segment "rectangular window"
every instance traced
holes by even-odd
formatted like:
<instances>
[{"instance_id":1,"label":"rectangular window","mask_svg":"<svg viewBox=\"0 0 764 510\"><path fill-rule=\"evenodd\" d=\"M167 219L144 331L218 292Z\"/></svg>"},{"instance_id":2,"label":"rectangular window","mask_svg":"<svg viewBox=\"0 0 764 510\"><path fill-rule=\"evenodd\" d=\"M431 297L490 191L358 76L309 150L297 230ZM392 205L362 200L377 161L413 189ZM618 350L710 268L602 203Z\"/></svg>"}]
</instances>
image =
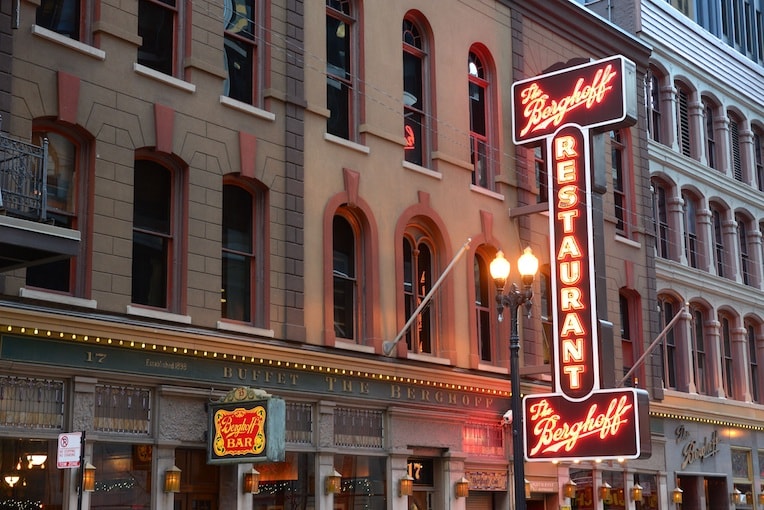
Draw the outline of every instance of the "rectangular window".
<instances>
[{"instance_id":1,"label":"rectangular window","mask_svg":"<svg viewBox=\"0 0 764 510\"><path fill-rule=\"evenodd\" d=\"M350 2L333 0L327 0L326 19L326 52L327 104L330 114L327 124L327 133L349 140L354 134L351 126L354 121L352 112L353 88L353 52L356 48L354 39L353 20L350 16Z\"/></svg>"},{"instance_id":2,"label":"rectangular window","mask_svg":"<svg viewBox=\"0 0 764 510\"><path fill-rule=\"evenodd\" d=\"M533 157L537 189L537 203L545 203L549 201L548 192L548 176L545 153L545 147L540 146L533 149Z\"/></svg>"},{"instance_id":3,"label":"rectangular window","mask_svg":"<svg viewBox=\"0 0 764 510\"><path fill-rule=\"evenodd\" d=\"M714 248L714 259L717 276L723 277L727 276L725 269L726 265L725 259L726 255L723 239L722 222L721 213L715 209L712 211L712 215L713 231L712 229Z\"/></svg>"},{"instance_id":4,"label":"rectangular window","mask_svg":"<svg viewBox=\"0 0 764 510\"><path fill-rule=\"evenodd\" d=\"M663 187L657 186L654 190L654 211L656 234L657 239L656 246L659 257L669 259L669 230L666 192Z\"/></svg>"},{"instance_id":5,"label":"rectangular window","mask_svg":"<svg viewBox=\"0 0 764 510\"><path fill-rule=\"evenodd\" d=\"M95 394L94 427L97 431L136 434L148 434L151 430L151 393L149 389L123 386L96 385Z\"/></svg>"},{"instance_id":6,"label":"rectangular window","mask_svg":"<svg viewBox=\"0 0 764 510\"><path fill-rule=\"evenodd\" d=\"M685 256L690 267L697 268L699 267L697 222L696 201L690 196L684 193L682 194L685 237Z\"/></svg>"},{"instance_id":7,"label":"rectangular window","mask_svg":"<svg viewBox=\"0 0 764 510\"><path fill-rule=\"evenodd\" d=\"M139 0L138 9L138 34L142 39L142 44L138 49L138 63L159 72L169 75L174 76L176 71L175 60L175 54L177 50L178 10L175 0Z\"/></svg>"},{"instance_id":8,"label":"rectangular window","mask_svg":"<svg viewBox=\"0 0 764 510\"><path fill-rule=\"evenodd\" d=\"M164 309L169 307L171 264L173 258L173 199L172 172L155 161L145 160L135 160L133 226L132 285L132 302L138 304Z\"/></svg>"},{"instance_id":9,"label":"rectangular window","mask_svg":"<svg viewBox=\"0 0 764 510\"><path fill-rule=\"evenodd\" d=\"M736 181L743 182L743 177L741 155L741 151L739 131L739 122L737 118L733 116L729 116L729 133L730 155L733 176Z\"/></svg>"},{"instance_id":10,"label":"rectangular window","mask_svg":"<svg viewBox=\"0 0 764 510\"><path fill-rule=\"evenodd\" d=\"M715 142L713 106L708 104L704 104L704 115L706 148L706 158L708 166L717 170L718 166Z\"/></svg>"},{"instance_id":11,"label":"rectangular window","mask_svg":"<svg viewBox=\"0 0 764 510\"><path fill-rule=\"evenodd\" d=\"M257 64L258 60L257 55L258 48L255 30L260 20L255 19L256 15L256 0L225 0L224 7L224 62L227 75L224 85L224 95L233 99L249 104L256 104Z\"/></svg>"},{"instance_id":12,"label":"rectangular window","mask_svg":"<svg viewBox=\"0 0 764 510\"><path fill-rule=\"evenodd\" d=\"M759 191L764 191L764 134L758 131L754 131L753 137L754 155L757 182Z\"/></svg>"},{"instance_id":13,"label":"rectangular window","mask_svg":"<svg viewBox=\"0 0 764 510\"><path fill-rule=\"evenodd\" d=\"M383 430L384 413L378 410L360 409L337 407L334 413L334 442L335 446L382 449L384 443Z\"/></svg>"},{"instance_id":14,"label":"rectangular window","mask_svg":"<svg viewBox=\"0 0 764 510\"><path fill-rule=\"evenodd\" d=\"M658 76L649 71L645 78L645 97L647 113L648 127L648 132L652 140L658 142L662 141L661 123L660 92L660 85Z\"/></svg>"},{"instance_id":15,"label":"rectangular window","mask_svg":"<svg viewBox=\"0 0 764 510\"><path fill-rule=\"evenodd\" d=\"M691 140L689 114L689 95L687 91L682 88L678 88L677 97L677 135L680 151L684 156L691 157Z\"/></svg>"},{"instance_id":16,"label":"rectangular window","mask_svg":"<svg viewBox=\"0 0 764 510\"><path fill-rule=\"evenodd\" d=\"M65 403L65 390L63 381L4 376L0 376L0 424L9 427L29 429L46 429L63 430L63 426Z\"/></svg>"},{"instance_id":17,"label":"rectangular window","mask_svg":"<svg viewBox=\"0 0 764 510\"><path fill-rule=\"evenodd\" d=\"M663 365L664 371L664 384L667 389L677 389L676 370L676 341L673 327L667 331L664 342L664 361ZM662 325L664 329L674 317L675 313L674 303L670 301L666 300L662 302L661 310L662 318Z\"/></svg>"},{"instance_id":18,"label":"rectangular window","mask_svg":"<svg viewBox=\"0 0 764 510\"><path fill-rule=\"evenodd\" d=\"M737 228L737 235L739 243L740 265L740 271L743 283L747 286L752 284L750 261L748 246L748 236L747 223L744 217L738 215L736 216Z\"/></svg>"},{"instance_id":19,"label":"rectangular window","mask_svg":"<svg viewBox=\"0 0 764 510\"><path fill-rule=\"evenodd\" d=\"M35 24L42 27L78 41L87 42L82 40L81 37L84 33L84 29L83 25L87 17L82 15L86 12L85 0L41 0L36 12L36 17Z\"/></svg>"},{"instance_id":20,"label":"rectangular window","mask_svg":"<svg viewBox=\"0 0 764 510\"><path fill-rule=\"evenodd\" d=\"M628 155L626 151L626 146L621 131L611 131L610 137L611 149L611 167L613 191L614 211L616 222L616 231L621 235L628 236L629 232L628 226L628 214L629 210L628 203L627 185L626 181L628 173L626 166L628 163Z\"/></svg>"}]
</instances>

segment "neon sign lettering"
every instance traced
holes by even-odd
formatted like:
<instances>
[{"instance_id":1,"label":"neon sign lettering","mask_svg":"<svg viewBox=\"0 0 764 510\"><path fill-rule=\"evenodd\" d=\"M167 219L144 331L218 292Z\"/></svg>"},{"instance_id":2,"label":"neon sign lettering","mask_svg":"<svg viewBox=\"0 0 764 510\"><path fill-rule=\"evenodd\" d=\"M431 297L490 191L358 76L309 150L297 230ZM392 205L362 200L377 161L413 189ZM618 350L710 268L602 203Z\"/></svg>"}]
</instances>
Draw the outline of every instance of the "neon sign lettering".
<instances>
[{"instance_id":1,"label":"neon sign lettering","mask_svg":"<svg viewBox=\"0 0 764 510\"><path fill-rule=\"evenodd\" d=\"M620 429L629 421L632 404L627 403L627 397L622 395L612 398L604 411L599 411L597 403L591 404L584 418L571 423L563 421L561 416L553 410L548 400L543 400L530 408L530 421L534 423L533 437L537 439L536 445L530 445L529 455L540 453L558 452L563 449L568 452L573 451L580 441L591 436L595 436L601 440L606 440L617 435Z\"/></svg>"},{"instance_id":2,"label":"neon sign lettering","mask_svg":"<svg viewBox=\"0 0 764 510\"><path fill-rule=\"evenodd\" d=\"M556 127L561 125L569 112L583 106L589 109L603 101L609 92L613 90L613 83L618 75L614 69L612 63L602 68L597 70L590 84L586 85L584 77L578 79L572 92L558 99L550 99L550 95L543 90L536 82L532 83L526 88L519 92L524 106L523 115L527 122L520 132L521 136L552 126Z\"/></svg>"},{"instance_id":3,"label":"neon sign lettering","mask_svg":"<svg viewBox=\"0 0 764 510\"><path fill-rule=\"evenodd\" d=\"M525 458L530 461L569 458L637 458L649 454L648 400L646 391L635 389L601 389L600 384L598 323L595 289L590 156L590 130L595 127L611 127L627 119L625 74L635 66L619 56L558 71L513 84L513 136L518 145L544 139L548 155L549 225L551 234L550 259L552 263L555 385L555 393L527 395L523 401L523 423Z\"/></svg>"}]
</instances>

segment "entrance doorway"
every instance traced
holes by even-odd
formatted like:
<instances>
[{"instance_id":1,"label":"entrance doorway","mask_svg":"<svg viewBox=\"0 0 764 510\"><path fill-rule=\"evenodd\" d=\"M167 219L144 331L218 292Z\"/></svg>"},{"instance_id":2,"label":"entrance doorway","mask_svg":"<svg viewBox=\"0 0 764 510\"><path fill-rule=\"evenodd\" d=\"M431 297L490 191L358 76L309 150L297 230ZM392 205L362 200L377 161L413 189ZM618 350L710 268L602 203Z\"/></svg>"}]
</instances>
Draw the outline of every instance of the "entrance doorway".
<instances>
[{"instance_id":1,"label":"entrance doorway","mask_svg":"<svg viewBox=\"0 0 764 510\"><path fill-rule=\"evenodd\" d=\"M206 451L202 449L189 449L177 448L175 454L175 465L182 471L180 492L174 495L174 510L218 510L219 478L219 467L215 465L209 465L206 461Z\"/></svg>"}]
</instances>

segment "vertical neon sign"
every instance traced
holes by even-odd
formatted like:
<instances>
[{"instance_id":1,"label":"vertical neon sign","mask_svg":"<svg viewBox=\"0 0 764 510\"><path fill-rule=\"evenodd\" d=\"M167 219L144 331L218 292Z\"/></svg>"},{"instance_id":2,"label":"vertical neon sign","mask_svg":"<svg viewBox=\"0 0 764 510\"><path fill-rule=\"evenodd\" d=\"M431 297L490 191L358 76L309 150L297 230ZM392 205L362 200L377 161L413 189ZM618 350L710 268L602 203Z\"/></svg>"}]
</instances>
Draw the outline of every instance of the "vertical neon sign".
<instances>
[{"instance_id":1,"label":"vertical neon sign","mask_svg":"<svg viewBox=\"0 0 764 510\"><path fill-rule=\"evenodd\" d=\"M637 389L602 389L600 379L598 325L594 271L590 142L592 130L633 123L635 119L636 85L635 66L621 55L550 73L513 84L513 136L516 144L545 143L548 154L550 254L553 287L554 357L554 393L529 395L524 398L523 407L525 458L529 460L549 460L571 458L635 458L649 455L648 399L646 391Z\"/></svg>"}]
</instances>

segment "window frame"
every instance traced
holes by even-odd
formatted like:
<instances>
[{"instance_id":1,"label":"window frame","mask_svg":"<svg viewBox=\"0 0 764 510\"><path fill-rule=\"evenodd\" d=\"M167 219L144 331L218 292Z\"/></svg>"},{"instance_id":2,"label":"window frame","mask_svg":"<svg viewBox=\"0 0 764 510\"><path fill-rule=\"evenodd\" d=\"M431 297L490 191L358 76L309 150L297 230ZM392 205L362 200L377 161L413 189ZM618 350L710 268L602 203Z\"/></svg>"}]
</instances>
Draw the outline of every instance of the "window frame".
<instances>
[{"instance_id":1,"label":"window frame","mask_svg":"<svg viewBox=\"0 0 764 510\"><path fill-rule=\"evenodd\" d=\"M475 324L475 346L479 362L485 364L496 365L501 359L495 296L496 296L496 288L490 273L490 264L496 253L495 249L492 254L485 246L481 246L475 252L473 259L473 273L474 283L472 293L472 305Z\"/></svg>"},{"instance_id":2,"label":"window frame","mask_svg":"<svg viewBox=\"0 0 764 510\"><path fill-rule=\"evenodd\" d=\"M670 389L678 389L678 382L676 361L677 357L677 339L672 326L667 332L663 344L663 383L665 388ZM679 303L672 297L663 296L658 298L658 302L660 308L659 312L661 316L661 327L666 328L680 308Z\"/></svg>"},{"instance_id":3,"label":"window frame","mask_svg":"<svg viewBox=\"0 0 764 510\"><path fill-rule=\"evenodd\" d=\"M472 184L496 192L496 183L497 165L496 165L494 132L495 120L492 112L494 111L493 88L492 83L494 74L492 60L486 50L474 44L468 53L468 97L470 116L470 159L472 163ZM484 146L484 152L481 157L485 164L481 172L479 165L481 152L480 147L481 142ZM480 102L473 100L473 90L482 91ZM482 119L482 133L476 130L476 120Z\"/></svg>"},{"instance_id":4,"label":"window frame","mask_svg":"<svg viewBox=\"0 0 764 510\"><path fill-rule=\"evenodd\" d=\"M173 156L168 156L149 150L138 150L135 156L135 166L140 162L145 161L163 168L169 173L169 186L168 215L169 227L167 232L163 232L135 226L137 202L133 199L133 223L132 227L133 261L133 269L131 273L131 288L130 301L132 305L165 311L173 313L181 313L185 306L185 293L182 288L185 281L183 277L186 266L186 234L184 196L185 198L186 167ZM145 234L167 240L167 252L164 258L166 276L165 280L164 303L159 306L155 304L139 302L135 298L136 270L135 243L136 234ZM136 189L134 178L134 197ZM134 166L134 177L137 171Z\"/></svg>"},{"instance_id":5,"label":"window frame","mask_svg":"<svg viewBox=\"0 0 764 510\"><path fill-rule=\"evenodd\" d=\"M726 211L717 204L712 203L710 206L711 215L712 255L715 270L717 276L727 278L731 277L730 265L728 259L729 253L725 242L724 223L726 215Z\"/></svg>"},{"instance_id":6,"label":"window frame","mask_svg":"<svg viewBox=\"0 0 764 510\"><path fill-rule=\"evenodd\" d=\"M733 399L737 399L735 383L735 366L732 353L732 330L734 323L733 319L728 314L721 312L718 317L721 364L720 382L726 398Z\"/></svg>"},{"instance_id":7,"label":"window frame","mask_svg":"<svg viewBox=\"0 0 764 510\"><path fill-rule=\"evenodd\" d=\"M748 369L749 389L752 402L758 403L762 403L761 382L757 341L757 330L760 326L754 323L750 320L745 320L744 324L746 332L746 338L748 354Z\"/></svg>"},{"instance_id":8,"label":"window frame","mask_svg":"<svg viewBox=\"0 0 764 510\"><path fill-rule=\"evenodd\" d=\"M358 141L358 124L359 120L358 103L359 70L358 55L363 50L359 47L360 43L356 3L351 0L326 0L326 66L327 108L329 112L327 119L326 132L331 135L351 141ZM345 39L344 47L346 55L343 60L346 69L331 65L331 41L328 28L331 23L336 23L338 27L335 31L336 39ZM341 91L344 86L347 90L347 96L342 102L340 114L344 113L345 117L342 127L334 128L332 122L340 118L334 116L332 106L335 102L330 95L332 83L338 83ZM345 27L341 35L337 35L341 28Z\"/></svg>"},{"instance_id":9,"label":"window frame","mask_svg":"<svg viewBox=\"0 0 764 510\"><path fill-rule=\"evenodd\" d=\"M719 162L719 153L717 145L717 136L715 123L716 121L716 113L717 105L707 98L702 98L702 113L704 140L704 153L707 166L716 170L720 170L721 166Z\"/></svg>"},{"instance_id":10,"label":"window frame","mask_svg":"<svg viewBox=\"0 0 764 510\"><path fill-rule=\"evenodd\" d=\"M682 191L684 234L684 250L686 260L690 267L697 269L701 268L703 253L702 247L703 245L702 240L699 234L701 230L698 219L699 200L693 193L687 190Z\"/></svg>"},{"instance_id":11,"label":"window frame","mask_svg":"<svg viewBox=\"0 0 764 510\"><path fill-rule=\"evenodd\" d=\"M74 204L72 210L67 212L56 208L51 208L51 200L47 201L47 215L50 220L59 215L65 215L71 222L65 227L80 231L81 238L77 255L65 261L27 268L25 278L26 285L49 292L60 293L81 298L88 298L90 290L89 285L88 270L92 257L88 243L92 222L90 188L90 177L93 157L92 152L94 144L92 137L77 127L44 119L33 120L32 136L33 144L37 133L54 133L73 145L75 152L74 177L75 181L71 186ZM67 288L54 288L37 285L29 281L30 276L46 267L54 271L60 270L64 265L68 266ZM52 156L53 143L48 139L48 153L49 161Z\"/></svg>"},{"instance_id":12,"label":"window frame","mask_svg":"<svg viewBox=\"0 0 764 510\"><path fill-rule=\"evenodd\" d=\"M92 21L92 4L93 0L41 0L36 10L35 19L35 25L88 45L93 44L93 38L91 29ZM56 7L67 8L66 4L70 4L69 9L76 3L75 10L77 20L76 25L76 32L70 32L55 26L57 24L51 20L48 22L41 18L46 8L51 8L55 11Z\"/></svg>"},{"instance_id":13,"label":"window frame","mask_svg":"<svg viewBox=\"0 0 764 510\"><path fill-rule=\"evenodd\" d=\"M664 182L656 179L652 179L654 217L655 221L656 249L658 257L667 260L671 260L672 252L672 244L671 235L672 229L670 223L671 220L668 208L669 195L671 188L667 186Z\"/></svg>"},{"instance_id":14,"label":"window frame","mask_svg":"<svg viewBox=\"0 0 764 510\"><path fill-rule=\"evenodd\" d=\"M404 161L427 168L432 167L432 144L431 122L430 59L429 53L430 43L430 34L427 26L415 15L409 13L402 19L402 68L404 89L403 96L404 135L406 142L404 149ZM410 86L411 81L407 77L407 61L419 63L418 70L420 90L418 89L419 99ZM411 128L407 119L420 119L418 138L416 130ZM418 98L413 104L410 97ZM415 145L411 146L412 134ZM412 41L408 41L409 33Z\"/></svg>"},{"instance_id":15,"label":"window frame","mask_svg":"<svg viewBox=\"0 0 764 510\"><path fill-rule=\"evenodd\" d=\"M142 44L137 48L136 59L137 63L159 73L178 78L182 78L182 69L181 62L183 58L183 24L186 2L183 0L169 0L174 2L173 6L162 0L138 0L138 36L142 39ZM154 64L148 61L146 57L141 57L141 50L147 46L146 35L141 33L144 27L141 23L142 16L140 12L148 6L154 6L154 8L164 9L164 12L172 13L172 33L170 36L172 43L171 55L169 56L170 64L170 69L165 69L162 65Z\"/></svg>"},{"instance_id":16,"label":"window frame","mask_svg":"<svg viewBox=\"0 0 764 510\"><path fill-rule=\"evenodd\" d=\"M362 238L359 225L352 214L350 214L346 207L342 207L334 215L332 225L332 248L333 260L332 265L333 289L334 331L335 339L361 344L363 340L362 328L363 324L363 308L362 295L359 283L365 272L363 266L363 257L361 251ZM345 247L349 252L353 267L352 274L339 272L337 268L337 251L338 246L337 231L337 220L344 221L352 236L350 245ZM339 306L337 301L339 286L344 283L352 289L350 310L345 309L344 315L348 316L352 319L351 336L343 336L338 334L337 314Z\"/></svg>"},{"instance_id":17,"label":"window frame","mask_svg":"<svg viewBox=\"0 0 764 510\"><path fill-rule=\"evenodd\" d=\"M224 0L226 7L230 3L234 4L231 8L232 16L227 23L224 19L223 37L224 41L224 62L227 74L224 84L223 96L257 107L262 107L262 70L263 54L262 34L265 21L261 11L263 0ZM248 88L249 98L235 97L231 95L232 83L228 52L229 41L237 42L248 49L249 54L248 58L251 69L250 84ZM252 29L251 37L241 35L241 31L233 31L229 29L231 22L236 19L236 2L244 2L248 4L252 18L247 18L248 24ZM224 6L224 18L227 10Z\"/></svg>"},{"instance_id":18,"label":"window frame","mask_svg":"<svg viewBox=\"0 0 764 510\"><path fill-rule=\"evenodd\" d=\"M631 238L633 234L631 226L634 222L632 202L632 183L630 179L632 173L631 168L633 163L631 154L630 133L629 129L611 130L609 136L611 159L610 165L612 181L614 215L616 219L616 233L624 237Z\"/></svg>"},{"instance_id":19,"label":"window frame","mask_svg":"<svg viewBox=\"0 0 764 510\"><path fill-rule=\"evenodd\" d=\"M648 137L654 141L665 145L662 111L661 106L662 99L661 82L664 78L662 73L652 66L645 75L644 87L645 85L645 102L647 126Z\"/></svg>"},{"instance_id":20,"label":"window frame","mask_svg":"<svg viewBox=\"0 0 764 510\"><path fill-rule=\"evenodd\" d=\"M710 383L711 374L708 369L707 358L707 354L706 315L707 311L703 308L696 306L691 306L691 323L692 359L693 363L692 372L697 394L708 395L712 387Z\"/></svg>"},{"instance_id":21,"label":"window frame","mask_svg":"<svg viewBox=\"0 0 764 510\"><path fill-rule=\"evenodd\" d=\"M221 201L222 215L221 229L222 233L221 244L221 301L230 297L225 295L226 284L225 279L225 253L232 253L247 258L249 262L250 280L248 292L249 302L249 321L228 316L224 313L224 307L221 303L221 320L241 323L262 328L267 328L267 297L269 286L267 279L266 233L267 213L267 189L260 182L234 175L223 178L223 200ZM225 190L228 186L237 188L248 194L251 201L251 228L250 237L251 247L249 251L235 250L227 246L225 240L225 225L226 211Z\"/></svg>"}]
</instances>

